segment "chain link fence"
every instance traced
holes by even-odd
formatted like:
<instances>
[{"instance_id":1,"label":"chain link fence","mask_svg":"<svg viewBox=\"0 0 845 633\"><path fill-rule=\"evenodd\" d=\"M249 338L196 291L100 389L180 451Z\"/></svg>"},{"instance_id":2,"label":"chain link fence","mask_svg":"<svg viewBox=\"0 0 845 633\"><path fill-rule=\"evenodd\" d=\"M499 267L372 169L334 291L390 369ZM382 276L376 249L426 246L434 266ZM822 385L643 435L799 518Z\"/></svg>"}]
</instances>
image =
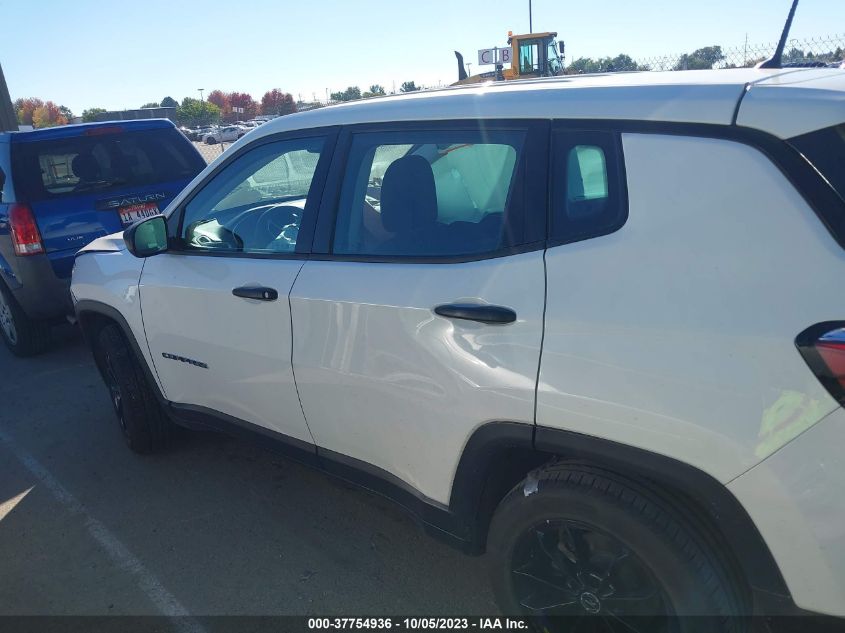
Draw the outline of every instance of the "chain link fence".
<instances>
[{"instance_id":1,"label":"chain link fence","mask_svg":"<svg viewBox=\"0 0 845 633\"><path fill-rule=\"evenodd\" d=\"M763 44L746 44L737 47L725 48L718 46L704 47L691 53L634 59L635 68L608 68L607 71L620 70L644 70L663 71L712 68L744 68L753 67L761 62L771 58L777 46L777 41ZM842 65L845 60L845 34L802 39L789 39L784 49L783 66L798 66L837 67Z\"/></svg>"}]
</instances>

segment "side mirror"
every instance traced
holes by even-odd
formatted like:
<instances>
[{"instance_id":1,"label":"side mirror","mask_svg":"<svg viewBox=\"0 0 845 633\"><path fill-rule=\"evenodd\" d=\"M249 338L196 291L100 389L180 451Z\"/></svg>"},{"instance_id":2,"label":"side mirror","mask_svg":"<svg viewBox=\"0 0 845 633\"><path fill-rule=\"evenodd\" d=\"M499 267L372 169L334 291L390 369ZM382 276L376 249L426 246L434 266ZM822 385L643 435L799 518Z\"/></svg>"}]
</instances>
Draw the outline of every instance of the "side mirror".
<instances>
[{"instance_id":1,"label":"side mirror","mask_svg":"<svg viewBox=\"0 0 845 633\"><path fill-rule=\"evenodd\" d=\"M127 228L123 235L124 241L130 253L139 258L144 258L166 252L168 248L168 241L166 219L164 215L157 215L136 223Z\"/></svg>"},{"instance_id":2,"label":"side mirror","mask_svg":"<svg viewBox=\"0 0 845 633\"><path fill-rule=\"evenodd\" d=\"M562 40L560 43L559 41L559 47L560 55L563 56L564 56L565 52L565 44Z\"/></svg>"}]
</instances>

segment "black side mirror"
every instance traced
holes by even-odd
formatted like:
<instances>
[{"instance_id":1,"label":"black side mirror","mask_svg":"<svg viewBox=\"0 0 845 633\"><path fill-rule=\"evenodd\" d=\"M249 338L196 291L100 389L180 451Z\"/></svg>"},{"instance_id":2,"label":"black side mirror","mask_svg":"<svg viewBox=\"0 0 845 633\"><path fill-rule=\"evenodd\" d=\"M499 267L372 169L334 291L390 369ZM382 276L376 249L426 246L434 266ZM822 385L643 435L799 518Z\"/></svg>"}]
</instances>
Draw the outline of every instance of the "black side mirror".
<instances>
[{"instance_id":1,"label":"black side mirror","mask_svg":"<svg viewBox=\"0 0 845 633\"><path fill-rule=\"evenodd\" d=\"M563 56L564 56L565 52L565 44L562 40L560 43L559 41L559 47L560 55Z\"/></svg>"},{"instance_id":2,"label":"black side mirror","mask_svg":"<svg viewBox=\"0 0 845 633\"><path fill-rule=\"evenodd\" d=\"M162 215L157 215L133 224L124 231L123 238L129 252L140 259L166 252L168 248L168 242L166 218Z\"/></svg>"}]
</instances>

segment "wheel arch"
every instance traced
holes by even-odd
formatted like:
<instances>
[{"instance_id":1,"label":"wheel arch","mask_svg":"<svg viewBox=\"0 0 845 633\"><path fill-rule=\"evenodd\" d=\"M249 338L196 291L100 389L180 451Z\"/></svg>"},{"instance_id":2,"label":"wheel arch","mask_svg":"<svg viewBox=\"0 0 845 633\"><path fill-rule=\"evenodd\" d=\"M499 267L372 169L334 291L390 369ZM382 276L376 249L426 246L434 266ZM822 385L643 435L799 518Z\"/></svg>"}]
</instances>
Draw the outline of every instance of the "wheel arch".
<instances>
[{"instance_id":1,"label":"wheel arch","mask_svg":"<svg viewBox=\"0 0 845 633\"><path fill-rule=\"evenodd\" d=\"M114 307L102 302L93 300L79 300L74 307L78 323L86 341L93 350L96 334L105 324L115 324L119 327L139 362L145 376L159 401L163 404L168 403L162 392L153 370L149 365L146 357L131 327L123 315ZM102 375L102 370L97 359L98 355L94 354L95 363Z\"/></svg>"},{"instance_id":2,"label":"wheel arch","mask_svg":"<svg viewBox=\"0 0 845 633\"><path fill-rule=\"evenodd\" d=\"M747 512L729 490L716 479L695 467L665 456L605 439L553 428L506 422L494 422L479 427L466 444L455 474L449 508L468 536L470 553L481 553L485 550L487 533L492 515L500 500L531 471L553 461L564 460L590 464L645 485L677 507L720 548L719 552L753 597L755 608L769 613L790 612L794 607L789 591L769 549Z\"/></svg>"}]
</instances>

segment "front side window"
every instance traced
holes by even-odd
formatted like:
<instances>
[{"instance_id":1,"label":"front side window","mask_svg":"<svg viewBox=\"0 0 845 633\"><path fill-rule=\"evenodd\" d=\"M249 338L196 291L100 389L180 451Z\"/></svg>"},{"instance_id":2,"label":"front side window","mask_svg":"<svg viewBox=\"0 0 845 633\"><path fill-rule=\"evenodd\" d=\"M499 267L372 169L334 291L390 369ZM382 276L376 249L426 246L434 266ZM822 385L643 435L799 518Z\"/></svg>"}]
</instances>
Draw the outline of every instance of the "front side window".
<instances>
[{"instance_id":1,"label":"front side window","mask_svg":"<svg viewBox=\"0 0 845 633\"><path fill-rule=\"evenodd\" d=\"M495 251L503 247L507 237L508 216L513 200L525 132L513 131L454 131L437 132L393 132L356 134L353 139L340 196L333 246L334 254L356 255L426 257L463 256Z\"/></svg>"},{"instance_id":2,"label":"front side window","mask_svg":"<svg viewBox=\"0 0 845 633\"><path fill-rule=\"evenodd\" d=\"M295 249L300 225L324 143L324 138L307 138L268 143L246 152L222 169L185 207L181 225L181 238L189 250L252 253L292 253Z\"/></svg>"},{"instance_id":3,"label":"front side window","mask_svg":"<svg viewBox=\"0 0 845 633\"><path fill-rule=\"evenodd\" d=\"M575 241L609 233L619 228L627 216L626 199L621 163L621 153L615 133L603 132L560 131L554 136L551 184L552 200L551 237L557 241Z\"/></svg>"}]
</instances>

